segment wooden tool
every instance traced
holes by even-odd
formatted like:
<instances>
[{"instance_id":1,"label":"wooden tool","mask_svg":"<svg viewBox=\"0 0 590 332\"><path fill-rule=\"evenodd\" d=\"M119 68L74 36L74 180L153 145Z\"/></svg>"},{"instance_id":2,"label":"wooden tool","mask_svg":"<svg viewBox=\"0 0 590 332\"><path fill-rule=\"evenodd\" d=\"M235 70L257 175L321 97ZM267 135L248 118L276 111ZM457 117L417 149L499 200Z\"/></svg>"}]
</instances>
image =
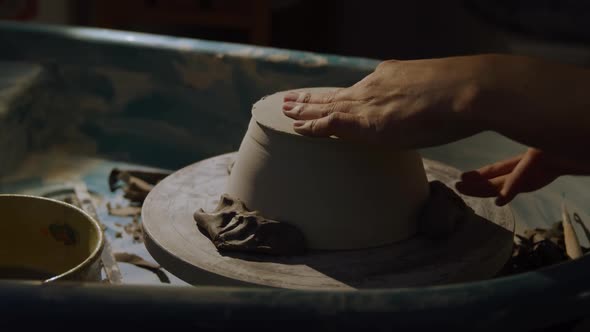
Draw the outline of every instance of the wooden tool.
<instances>
[{"instance_id":1,"label":"wooden tool","mask_svg":"<svg viewBox=\"0 0 590 332\"><path fill-rule=\"evenodd\" d=\"M105 237L103 250L101 255L101 259L106 275L108 282L112 284L120 284L122 281L122 276L117 263L113 255L112 248L109 242ZM100 223L96 209L85 184L80 182L74 184L74 191L81 208Z\"/></svg>"},{"instance_id":2,"label":"wooden tool","mask_svg":"<svg viewBox=\"0 0 590 332\"><path fill-rule=\"evenodd\" d=\"M577 259L583 255L582 251L570 218L568 211L566 207L565 202L562 202L562 220L564 232L564 239L566 250L567 255L572 259Z\"/></svg>"}]
</instances>

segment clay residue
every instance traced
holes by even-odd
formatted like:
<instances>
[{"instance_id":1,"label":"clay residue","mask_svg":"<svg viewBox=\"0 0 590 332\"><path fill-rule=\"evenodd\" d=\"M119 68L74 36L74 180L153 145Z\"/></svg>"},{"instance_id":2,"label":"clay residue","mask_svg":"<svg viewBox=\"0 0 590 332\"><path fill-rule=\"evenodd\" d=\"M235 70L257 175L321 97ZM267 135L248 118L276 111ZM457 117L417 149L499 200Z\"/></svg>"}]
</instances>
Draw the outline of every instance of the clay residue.
<instances>
[{"instance_id":1,"label":"clay residue","mask_svg":"<svg viewBox=\"0 0 590 332\"><path fill-rule=\"evenodd\" d=\"M107 209L109 214L113 216L126 217L132 217L136 216L141 215L141 206L125 206L115 205L114 207L109 203L111 202L107 202Z\"/></svg>"},{"instance_id":2,"label":"clay residue","mask_svg":"<svg viewBox=\"0 0 590 332\"><path fill-rule=\"evenodd\" d=\"M223 194L216 209L211 214L200 209L193 215L198 225L208 236L219 251L232 251L253 252L277 255L293 255L302 254L305 249L304 237L300 230L290 224L264 218L258 211L249 211L242 201Z\"/></svg>"},{"instance_id":3,"label":"clay residue","mask_svg":"<svg viewBox=\"0 0 590 332\"><path fill-rule=\"evenodd\" d=\"M111 171L109 178L109 186L111 191L113 192L119 188L122 187L124 193L124 197L128 199L132 202L142 204L146 197L156 184L170 174L169 172L160 172L137 170L121 170L116 168ZM124 184L121 186L120 183Z\"/></svg>"},{"instance_id":4,"label":"clay residue","mask_svg":"<svg viewBox=\"0 0 590 332\"><path fill-rule=\"evenodd\" d=\"M523 235L516 235L514 243L512 255L498 276L503 276L532 271L563 262L571 260L567 254L563 226L562 221L557 221L548 229L543 228L525 229ZM581 247L583 253L586 254L590 249ZM578 215L574 220L580 220Z\"/></svg>"},{"instance_id":5,"label":"clay residue","mask_svg":"<svg viewBox=\"0 0 590 332\"><path fill-rule=\"evenodd\" d=\"M135 243L142 243L143 241L143 229L138 216L137 216L133 218L133 221L124 225L124 230L128 235L132 236L134 244Z\"/></svg>"}]
</instances>

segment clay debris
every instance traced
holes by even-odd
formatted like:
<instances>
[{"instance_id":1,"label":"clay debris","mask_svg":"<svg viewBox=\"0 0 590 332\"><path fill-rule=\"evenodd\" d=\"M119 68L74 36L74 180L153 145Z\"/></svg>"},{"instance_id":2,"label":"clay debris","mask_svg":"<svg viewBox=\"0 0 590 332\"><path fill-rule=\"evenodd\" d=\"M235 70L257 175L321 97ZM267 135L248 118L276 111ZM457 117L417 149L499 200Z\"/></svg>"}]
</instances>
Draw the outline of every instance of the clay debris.
<instances>
[{"instance_id":1,"label":"clay debris","mask_svg":"<svg viewBox=\"0 0 590 332\"><path fill-rule=\"evenodd\" d=\"M549 229L540 228L528 229L524 231L524 235L516 235L513 251L512 255L500 274L502 276L531 271L570 260L566 253L564 233L562 221L558 221L552 225ZM582 250L585 254L590 249L582 247Z\"/></svg>"},{"instance_id":2,"label":"clay debris","mask_svg":"<svg viewBox=\"0 0 590 332\"><path fill-rule=\"evenodd\" d=\"M296 227L287 223L266 219L256 211L249 211L242 201L223 194L216 209L212 213L207 213L200 208L194 215L197 224L212 241L216 248L220 251L237 251L262 253L274 255L296 255L304 253L305 249L304 236Z\"/></svg>"},{"instance_id":3,"label":"clay debris","mask_svg":"<svg viewBox=\"0 0 590 332\"><path fill-rule=\"evenodd\" d=\"M143 230L140 221L141 211L141 207L146 197L156 184L172 173L168 172L157 172L138 170L128 170L115 168L111 172L108 179L109 187L112 192L121 189L124 191L124 197L130 201L130 205L126 206L117 205L113 206L107 202L107 208L110 215L122 217L132 217L133 221L122 226L125 232L132 237L134 243L139 243L143 242ZM122 237L122 233L118 233L117 237Z\"/></svg>"},{"instance_id":4,"label":"clay debris","mask_svg":"<svg viewBox=\"0 0 590 332\"><path fill-rule=\"evenodd\" d=\"M141 214L141 206L123 206L117 205L113 207L110 203L107 203L107 209L110 215L122 217L133 217Z\"/></svg>"},{"instance_id":5,"label":"clay debris","mask_svg":"<svg viewBox=\"0 0 590 332\"><path fill-rule=\"evenodd\" d=\"M132 222L130 223L125 224L123 228L124 230L127 234L132 236L134 244L135 243L142 243L143 241L143 229L140 222L139 221L139 216L135 216Z\"/></svg>"},{"instance_id":6,"label":"clay debris","mask_svg":"<svg viewBox=\"0 0 590 332\"><path fill-rule=\"evenodd\" d=\"M156 172L137 170L123 170L116 168L111 171L109 178L109 187L112 193L121 187L124 192L124 197L133 202L141 204L145 199L147 195L159 181L160 181L172 173L168 172Z\"/></svg>"},{"instance_id":7,"label":"clay debris","mask_svg":"<svg viewBox=\"0 0 590 332\"><path fill-rule=\"evenodd\" d=\"M132 237L134 243L143 243L143 229L141 225L140 220L141 207L137 207L140 210L132 209L136 207L129 207L117 208L112 209L108 203L107 205L110 214L113 215L123 217L131 217L133 218L132 222L127 223L123 225L120 223L115 223L115 226L118 227L123 228L124 232ZM116 238L122 238L123 234L118 231L115 235ZM127 215L127 210L129 213L133 211L139 211L135 214L131 215ZM119 211L126 211L125 214Z\"/></svg>"},{"instance_id":8,"label":"clay debris","mask_svg":"<svg viewBox=\"0 0 590 332\"><path fill-rule=\"evenodd\" d=\"M141 212L141 206L129 205L131 206L123 206L117 205L113 206L109 201L107 204L107 209L110 215L121 217L129 217L133 218L133 221L123 225L119 223L115 223L115 226L122 227L126 234L130 235L133 239L134 243L143 243L143 230L141 226L140 220ZM117 232L115 236L118 238L122 238L122 232Z\"/></svg>"}]
</instances>

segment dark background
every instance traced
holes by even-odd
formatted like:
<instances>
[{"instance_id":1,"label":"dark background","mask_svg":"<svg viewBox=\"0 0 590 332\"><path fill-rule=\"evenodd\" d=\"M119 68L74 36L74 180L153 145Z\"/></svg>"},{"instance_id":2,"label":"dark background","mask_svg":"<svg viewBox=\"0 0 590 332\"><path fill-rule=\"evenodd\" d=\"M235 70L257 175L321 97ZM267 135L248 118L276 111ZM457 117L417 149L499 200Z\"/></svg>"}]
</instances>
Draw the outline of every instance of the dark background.
<instances>
[{"instance_id":1,"label":"dark background","mask_svg":"<svg viewBox=\"0 0 590 332\"><path fill-rule=\"evenodd\" d=\"M539 56L585 65L590 63L590 1L554 0L405 0L379 1L373 0L351 1L272 0L23 0L0 0L0 18L28 20L41 22L101 27L252 44L384 59L409 59L492 52L512 53Z\"/></svg>"}]
</instances>

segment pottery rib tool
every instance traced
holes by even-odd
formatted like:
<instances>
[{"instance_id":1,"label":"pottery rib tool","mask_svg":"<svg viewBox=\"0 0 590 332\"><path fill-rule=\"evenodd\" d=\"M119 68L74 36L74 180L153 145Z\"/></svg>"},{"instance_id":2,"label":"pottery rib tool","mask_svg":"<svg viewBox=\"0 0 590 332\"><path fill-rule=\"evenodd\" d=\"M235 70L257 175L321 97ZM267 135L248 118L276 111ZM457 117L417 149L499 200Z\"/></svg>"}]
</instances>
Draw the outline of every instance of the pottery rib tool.
<instances>
[{"instance_id":1,"label":"pottery rib tool","mask_svg":"<svg viewBox=\"0 0 590 332\"><path fill-rule=\"evenodd\" d=\"M107 279L111 284L120 284L122 281L122 276L117 263L113 254L112 248L109 241L108 241L105 236L103 250L101 256L101 261L106 273ZM73 187L75 195L80 205L81 209L88 213L93 218L101 224L96 209L85 184L83 183L75 183Z\"/></svg>"},{"instance_id":2,"label":"pottery rib tool","mask_svg":"<svg viewBox=\"0 0 590 332\"><path fill-rule=\"evenodd\" d=\"M578 213L574 212L573 215L574 222L578 223L583 230L587 240L590 244L590 232L580 217Z\"/></svg>"},{"instance_id":3,"label":"pottery rib tool","mask_svg":"<svg viewBox=\"0 0 590 332\"><path fill-rule=\"evenodd\" d=\"M562 202L562 220L564 232L564 239L566 250L567 255L572 259L576 259L582 256L582 251L574 229L570 219L569 214L566 207L565 202Z\"/></svg>"},{"instance_id":4,"label":"pottery rib tool","mask_svg":"<svg viewBox=\"0 0 590 332\"><path fill-rule=\"evenodd\" d=\"M159 278L160 282L170 284L170 280L159 264L155 264L146 260L139 256L131 253L123 252L117 252L113 254L118 263L119 262L127 263L149 271L155 274Z\"/></svg>"}]
</instances>

